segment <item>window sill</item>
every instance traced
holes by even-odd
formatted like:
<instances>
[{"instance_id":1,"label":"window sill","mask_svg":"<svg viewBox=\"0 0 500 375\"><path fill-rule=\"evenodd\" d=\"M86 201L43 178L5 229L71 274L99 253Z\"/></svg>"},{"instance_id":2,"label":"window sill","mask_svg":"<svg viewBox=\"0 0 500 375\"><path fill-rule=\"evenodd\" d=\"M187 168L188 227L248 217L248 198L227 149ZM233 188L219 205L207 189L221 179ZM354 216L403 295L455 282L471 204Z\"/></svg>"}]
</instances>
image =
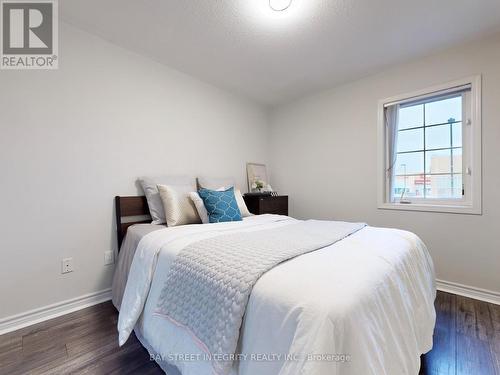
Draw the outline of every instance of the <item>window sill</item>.
<instances>
[{"instance_id":1,"label":"window sill","mask_svg":"<svg viewBox=\"0 0 500 375\"><path fill-rule=\"evenodd\" d=\"M378 209L411 211L432 212L445 213L464 214L475 215L482 215L482 211L481 207L475 207L471 205L442 205L414 203L409 204L393 203L382 203L384 204L379 204Z\"/></svg>"}]
</instances>

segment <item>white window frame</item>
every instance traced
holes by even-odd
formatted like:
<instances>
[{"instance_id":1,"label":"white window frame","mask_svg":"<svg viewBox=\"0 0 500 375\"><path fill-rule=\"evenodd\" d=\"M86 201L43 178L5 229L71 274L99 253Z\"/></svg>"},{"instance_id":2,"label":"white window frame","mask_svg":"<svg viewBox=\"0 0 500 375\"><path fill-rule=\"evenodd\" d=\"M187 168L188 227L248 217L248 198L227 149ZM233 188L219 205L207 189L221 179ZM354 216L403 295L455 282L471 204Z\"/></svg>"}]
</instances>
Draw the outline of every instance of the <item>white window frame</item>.
<instances>
[{"instance_id":1,"label":"white window frame","mask_svg":"<svg viewBox=\"0 0 500 375\"><path fill-rule=\"evenodd\" d=\"M378 114L378 209L384 209L471 214L482 215L482 139L481 106L481 75L470 77L425 89L384 99L379 101ZM405 199L405 203L391 202L390 196L391 182L390 176L387 176L387 141L385 119L385 109L388 105L399 104L415 101L450 92L466 86L470 86L470 103L466 103L464 112L467 116L463 120L463 174L465 190L465 195L463 199L436 200L432 199Z\"/></svg>"}]
</instances>

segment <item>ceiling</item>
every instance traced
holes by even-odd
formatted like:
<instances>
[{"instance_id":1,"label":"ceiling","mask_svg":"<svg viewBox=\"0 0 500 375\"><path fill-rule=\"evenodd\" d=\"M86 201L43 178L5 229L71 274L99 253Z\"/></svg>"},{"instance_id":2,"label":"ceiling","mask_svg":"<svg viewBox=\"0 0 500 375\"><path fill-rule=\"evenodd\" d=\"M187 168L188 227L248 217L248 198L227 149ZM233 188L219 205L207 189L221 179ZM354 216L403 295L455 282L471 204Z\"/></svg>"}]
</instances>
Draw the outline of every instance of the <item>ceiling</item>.
<instances>
[{"instance_id":1,"label":"ceiling","mask_svg":"<svg viewBox=\"0 0 500 375\"><path fill-rule=\"evenodd\" d=\"M323 89L376 72L390 65L433 53L440 49L500 31L500 0L294 0L289 9L283 12L272 11L267 0L65 0L60 2L60 11L63 20L118 45L152 58L171 67L223 88L248 97L264 105L271 106L289 101L314 91Z\"/></svg>"}]
</instances>

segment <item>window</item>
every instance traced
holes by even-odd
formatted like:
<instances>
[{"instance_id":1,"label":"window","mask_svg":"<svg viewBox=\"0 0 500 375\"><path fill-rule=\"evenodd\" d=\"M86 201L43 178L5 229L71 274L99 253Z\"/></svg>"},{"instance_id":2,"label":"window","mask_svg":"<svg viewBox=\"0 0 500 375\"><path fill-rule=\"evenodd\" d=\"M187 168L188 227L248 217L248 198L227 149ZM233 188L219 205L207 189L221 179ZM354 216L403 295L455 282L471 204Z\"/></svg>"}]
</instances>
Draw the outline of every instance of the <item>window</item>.
<instances>
[{"instance_id":1,"label":"window","mask_svg":"<svg viewBox=\"0 0 500 375\"><path fill-rule=\"evenodd\" d=\"M380 169L379 208L468 213L481 214L481 153L480 76L427 90L381 101L380 105L379 132L379 163Z\"/></svg>"}]
</instances>

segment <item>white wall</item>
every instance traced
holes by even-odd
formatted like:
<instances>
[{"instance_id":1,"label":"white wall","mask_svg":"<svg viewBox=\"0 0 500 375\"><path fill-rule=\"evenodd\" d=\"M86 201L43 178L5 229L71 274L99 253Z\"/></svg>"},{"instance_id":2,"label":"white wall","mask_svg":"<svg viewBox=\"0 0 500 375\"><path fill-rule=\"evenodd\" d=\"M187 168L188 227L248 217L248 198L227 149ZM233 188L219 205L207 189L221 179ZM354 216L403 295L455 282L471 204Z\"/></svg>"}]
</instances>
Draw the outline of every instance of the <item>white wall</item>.
<instances>
[{"instance_id":1,"label":"white wall","mask_svg":"<svg viewBox=\"0 0 500 375\"><path fill-rule=\"evenodd\" d=\"M245 165L247 161L270 162L274 187L290 196L291 212L294 216L368 221L372 225L406 228L419 234L428 245L435 261L439 278L496 291L500 290L500 237L497 232L500 219L500 104L500 36L433 56L278 108L273 112L269 123L265 111L254 104L115 46L63 23L60 32L60 69L55 71L0 71L0 319L32 309L105 289L110 287L113 267L103 265L103 251L116 249L113 202L114 195L139 195L135 182L140 175L175 174L234 176L241 186L245 187ZM477 216L376 210L376 139L377 103L378 99L479 73L483 73L483 216ZM74 257L75 272L61 276L59 263L63 257Z\"/></svg>"},{"instance_id":2,"label":"white wall","mask_svg":"<svg viewBox=\"0 0 500 375\"><path fill-rule=\"evenodd\" d=\"M395 67L383 73L324 92L278 108L271 114L270 155L273 186L282 192L290 194L291 214L303 218L329 218L367 221L370 225L402 228L416 232L427 244L434 260L439 279L500 292L500 73L500 35L487 40L463 46L416 62ZM432 213L377 210L377 104L380 99L476 74L483 74L483 216Z\"/></svg>"},{"instance_id":3,"label":"white wall","mask_svg":"<svg viewBox=\"0 0 500 375\"><path fill-rule=\"evenodd\" d=\"M118 195L137 195L136 178L142 175L175 174L234 176L244 189L246 180L245 165L247 161L266 162L267 117L264 111L251 103L115 46L63 23L60 32L60 69L56 71L0 71L0 253L0 318L111 287L112 267L103 265L103 252L116 247L113 214L113 196ZM74 257L75 273L60 275L60 260L65 257Z\"/></svg>"}]
</instances>

